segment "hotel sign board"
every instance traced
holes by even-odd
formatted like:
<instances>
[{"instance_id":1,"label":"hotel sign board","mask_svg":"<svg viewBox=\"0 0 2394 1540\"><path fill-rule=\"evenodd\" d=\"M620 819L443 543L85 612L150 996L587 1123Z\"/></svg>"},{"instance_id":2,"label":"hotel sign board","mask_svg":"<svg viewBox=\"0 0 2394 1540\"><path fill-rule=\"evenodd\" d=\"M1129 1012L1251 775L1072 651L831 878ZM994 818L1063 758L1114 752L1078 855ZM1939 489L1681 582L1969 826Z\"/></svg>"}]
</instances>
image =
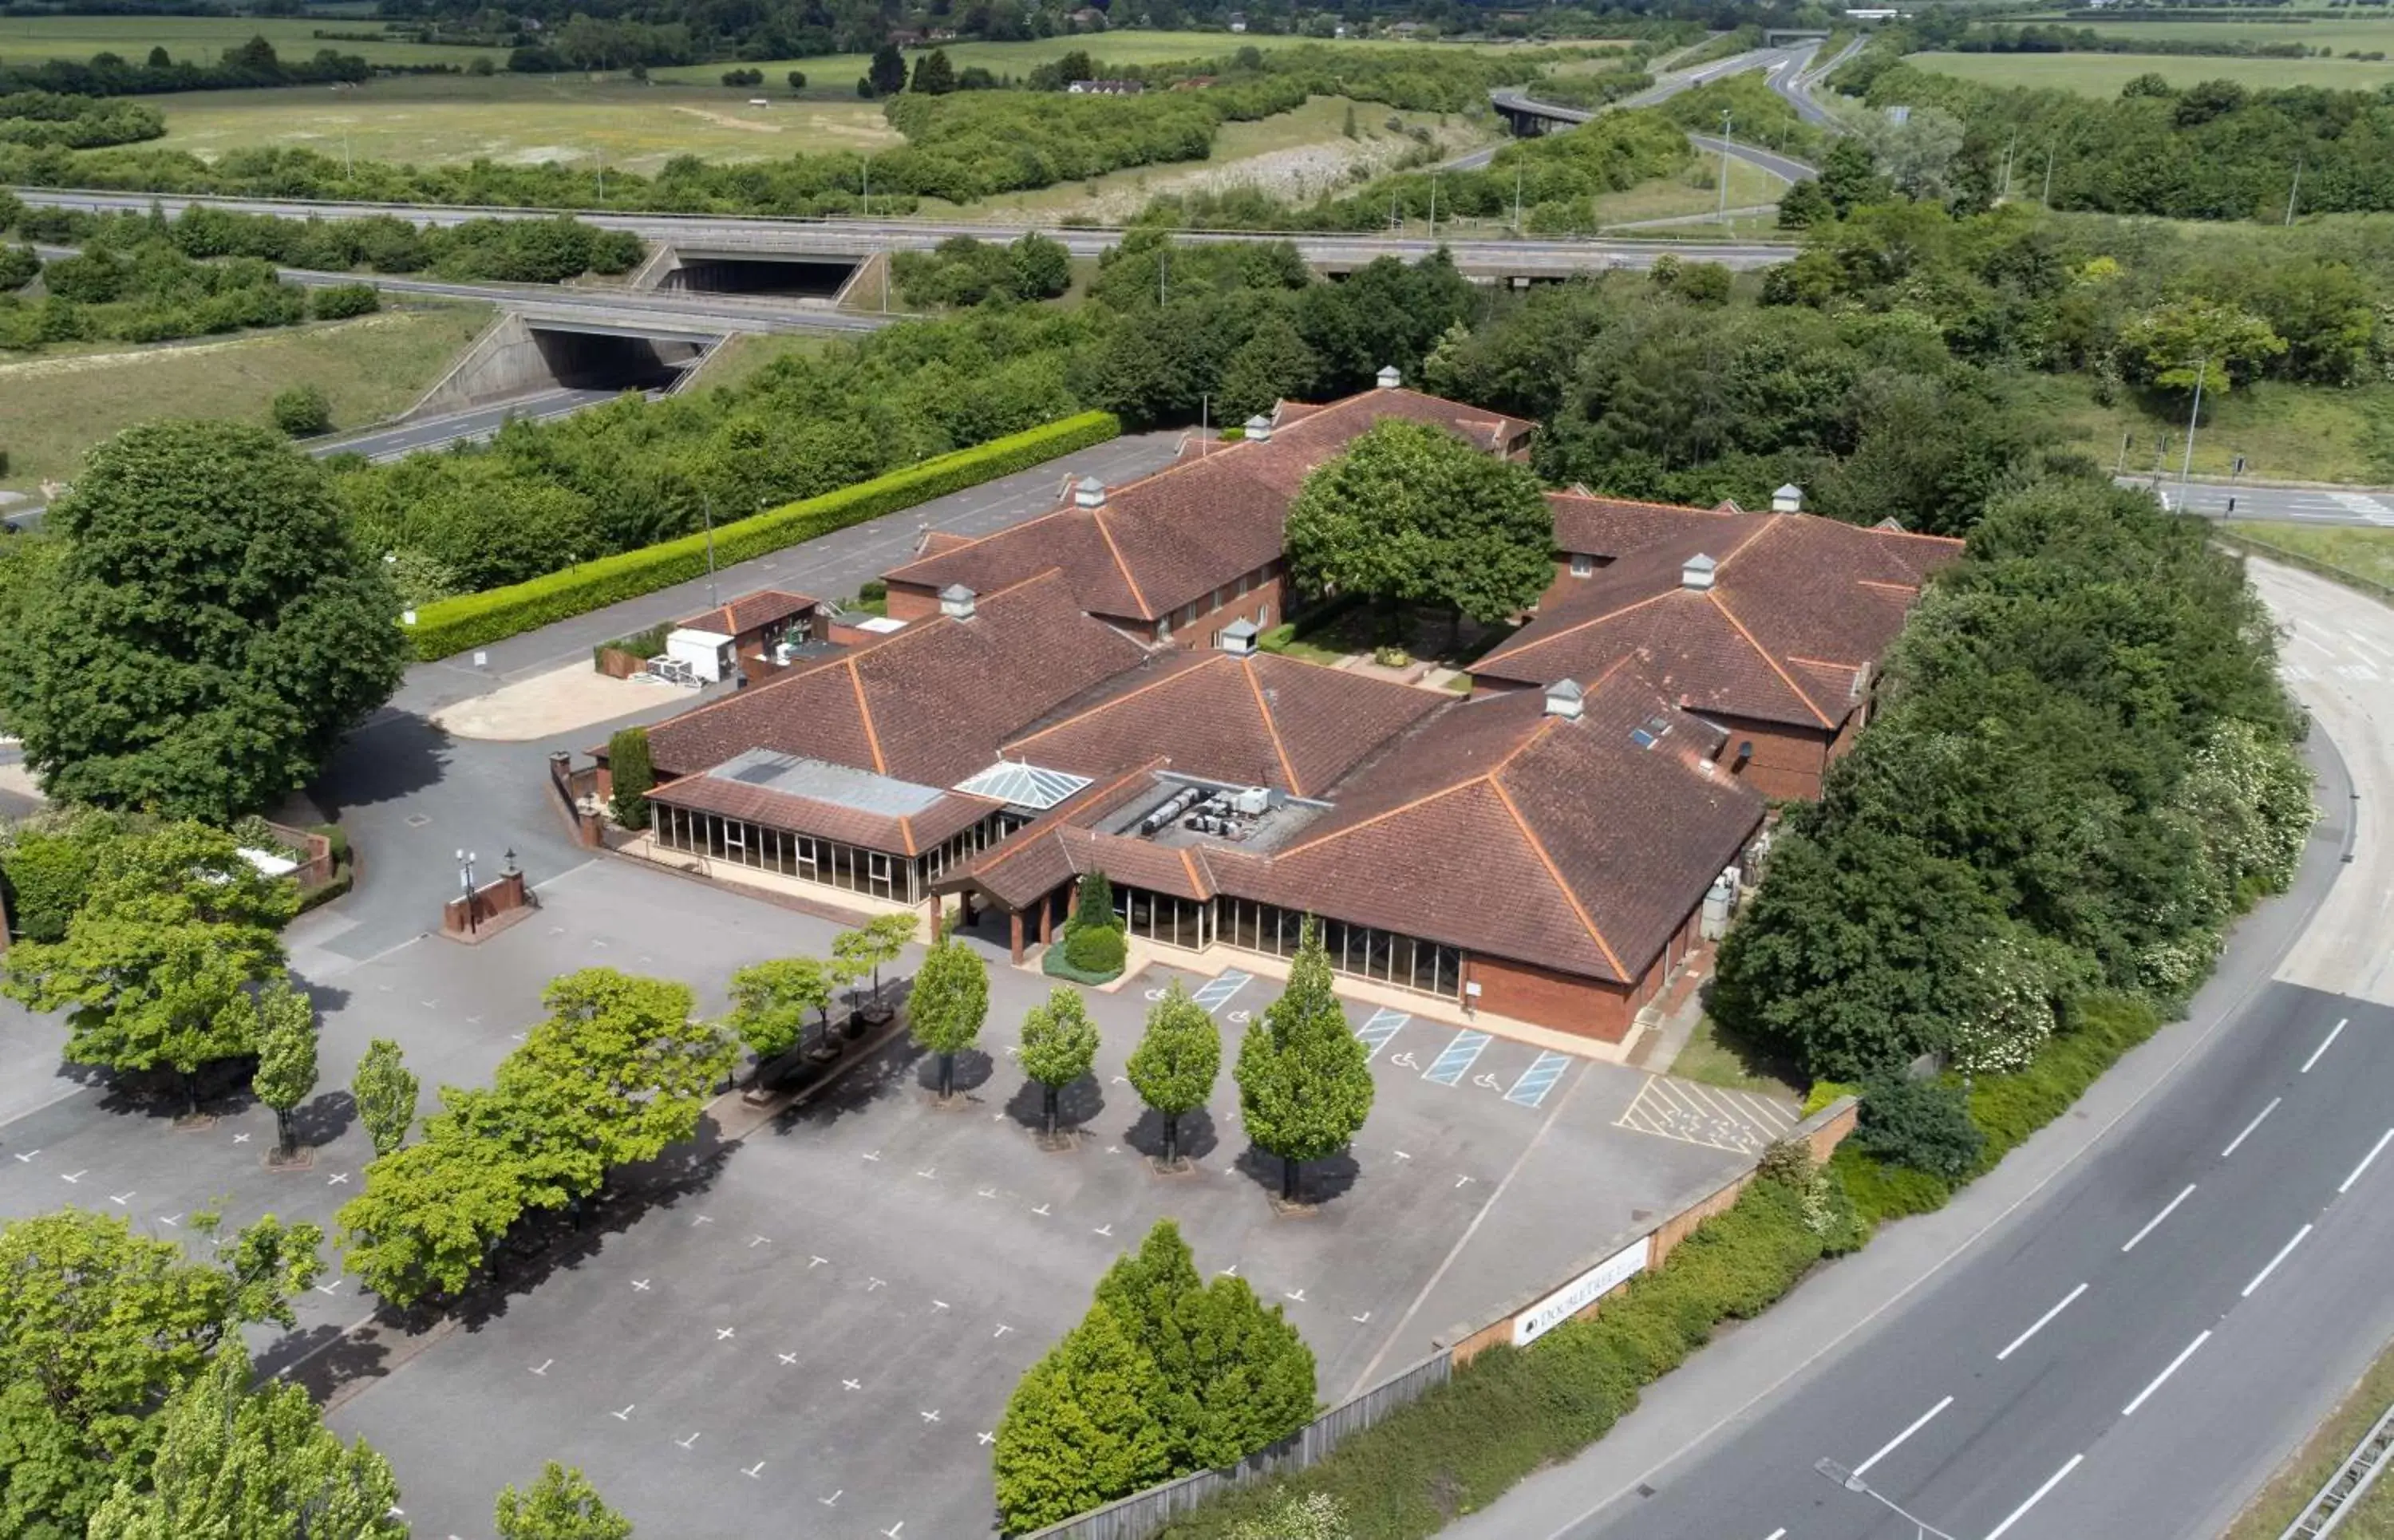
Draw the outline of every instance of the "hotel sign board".
<instances>
[{"instance_id":1,"label":"hotel sign board","mask_svg":"<svg viewBox=\"0 0 2394 1540\"><path fill-rule=\"evenodd\" d=\"M1600 1262L1515 1317L1512 1344L1523 1348L1647 1268L1651 1253L1652 1239L1651 1233Z\"/></svg>"}]
</instances>

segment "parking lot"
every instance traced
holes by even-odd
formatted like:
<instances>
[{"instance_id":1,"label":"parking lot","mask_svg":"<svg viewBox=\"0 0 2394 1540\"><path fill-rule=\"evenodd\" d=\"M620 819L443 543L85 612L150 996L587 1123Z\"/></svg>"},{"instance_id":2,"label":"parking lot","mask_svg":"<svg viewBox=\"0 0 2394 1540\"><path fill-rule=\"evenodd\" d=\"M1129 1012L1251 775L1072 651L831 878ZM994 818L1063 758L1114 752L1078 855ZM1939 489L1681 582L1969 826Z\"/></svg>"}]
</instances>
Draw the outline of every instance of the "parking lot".
<instances>
[{"instance_id":1,"label":"parking lot","mask_svg":"<svg viewBox=\"0 0 2394 1540\"><path fill-rule=\"evenodd\" d=\"M1480 1322L1677 1197L1737 1169L1738 1152L1620 1125L1652 1077L1351 1001L1349 1016L1372 1050L1378 1099L1349 1155L1308 1167L1309 1216L1276 1216L1277 1164L1256 1156L1239 1132L1230 1071L1239 1033L1280 987L1229 968L1181 977L1225 1027L1224 1073L1209 1109L1182 1120L1193 1173L1160 1177L1148 1162L1161 1137L1124 1077L1160 968L1087 999L1104 1036L1095 1073L1063 1098L1077 1147L1049 1153L1034 1139L1041 1100L1006 1051L1049 982L993 957L984 1050L960 1063L961 1107L931 1105L927 1064L900 1042L864 1052L792 1113L730 1147L705 1139L625 1178L588 1228L547 1257L509 1259L503 1290L446 1332L351 1363L334 1336L368 1309L348 1279L304 1304L304 1332L273 1361L349 1380L333 1420L389 1454L416 1533L487 1534L492 1494L553 1457L581 1464L644 1533L698 1539L756 1533L907 1537L984 1534L990 1524L989 1439L1019 1373L1081 1316L1097 1276L1160 1217L1178 1219L1204 1271L1234 1270L1285 1310L1315 1351L1323 1402L1412 1363L1448 1328ZM530 1020L549 976L593 963L689 980L714 1010L731 969L762 957L826 949L833 925L625 862L604 860L546 884L543 914L474 950L425 939L315 981L326 1015L315 1170L270 1176L256 1159L273 1120L253 1106L192 1133L83 1089L1 1131L0 1211L13 1215L78 1201L170 1234L190 1207L222 1194L233 1221L266 1208L328 1222L367 1154L337 1088L372 1036L397 1037L428 1084L481 1084Z\"/></svg>"}]
</instances>

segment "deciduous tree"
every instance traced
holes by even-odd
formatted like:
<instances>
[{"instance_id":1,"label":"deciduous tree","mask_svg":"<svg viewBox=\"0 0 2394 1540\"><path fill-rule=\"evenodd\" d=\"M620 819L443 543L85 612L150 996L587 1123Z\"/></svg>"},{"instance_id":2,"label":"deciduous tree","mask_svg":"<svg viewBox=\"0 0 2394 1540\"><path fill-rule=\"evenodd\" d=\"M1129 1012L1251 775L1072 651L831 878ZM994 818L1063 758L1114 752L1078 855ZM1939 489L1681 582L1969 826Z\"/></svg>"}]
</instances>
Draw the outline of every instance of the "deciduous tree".
<instances>
[{"instance_id":1,"label":"deciduous tree","mask_svg":"<svg viewBox=\"0 0 2394 1540\"><path fill-rule=\"evenodd\" d=\"M988 982L986 967L979 955L961 941L947 939L928 949L907 1002L912 1039L917 1046L939 1056L938 1094L943 1101L953 1098L954 1056L974 1045L988 1012Z\"/></svg>"},{"instance_id":2,"label":"deciduous tree","mask_svg":"<svg viewBox=\"0 0 2394 1540\"><path fill-rule=\"evenodd\" d=\"M551 1013L499 1067L495 1090L513 1106L511 1113L544 1125L552 1142L592 1152L601 1170L653 1159L668 1145L692 1138L705 1103L733 1060L736 1049L719 1027L692 1018L695 999L688 985L602 968L584 969L554 980L542 997Z\"/></svg>"},{"instance_id":3,"label":"deciduous tree","mask_svg":"<svg viewBox=\"0 0 2394 1540\"><path fill-rule=\"evenodd\" d=\"M524 1172L502 1152L456 1136L442 1138L429 1132L426 1140L377 1158L366 1167L364 1191L340 1209L338 1240L347 1268L387 1302L404 1308L436 1293L453 1295L463 1288L527 1207Z\"/></svg>"},{"instance_id":4,"label":"deciduous tree","mask_svg":"<svg viewBox=\"0 0 2394 1540\"><path fill-rule=\"evenodd\" d=\"M221 1347L204 1370L169 1397L155 1419L162 1430L146 1485L129 1474L119 1478L112 1494L91 1517L89 1540L186 1540L205 1535L246 1540L406 1540L408 1527L399 1515L397 1484L387 1461L362 1440L347 1446L324 1426L318 1407L305 1389L270 1377L252 1389L252 1365L237 1336Z\"/></svg>"},{"instance_id":5,"label":"deciduous tree","mask_svg":"<svg viewBox=\"0 0 2394 1540\"><path fill-rule=\"evenodd\" d=\"M1019 1534L1054 1523L1162 1480L1172 1469L1167 1436L1151 1411L1163 1387L1154 1364L1104 1304L1100 1303L1019 1381L997 1427L993 1454L997 1504L1006 1533Z\"/></svg>"},{"instance_id":6,"label":"deciduous tree","mask_svg":"<svg viewBox=\"0 0 2394 1540\"><path fill-rule=\"evenodd\" d=\"M829 1012L835 986L823 961L809 957L794 957L756 964L736 972L730 981L730 994L733 1009L725 1025L763 1061L772 1060L799 1045L809 1011Z\"/></svg>"},{"instance_id":7,"label":"deciduous tree","mask_svg":"<svg viewBox=\"0 0 2394 1540\"><path fill-rule=\"evenodd\" d=\"M911 911L879 915L834 938L834 959L845 968L847 981L869 976L872 981L874 1004L878 1007L881 999L881 969L902 955L904 947L914 940L918 921Z\"/></svg>"},{"instance_id":8,"label":"deciduous tree","mask_svg":"<svg viewBox=\"0 0 2394 1540\"><path fill-rule=\"evenodd\" d=\"M353 1076L351 1090L358 1112L377 1156L389 1155L403 1146L418 1108L419 1079L404 1067L400 1046L388 1039L374 1038Z\"/></svg>"},{"instance_id":9,"label":"deciduous tree","mask_svg":"<svg viewBox=\"0 0 2394 1540\"><path fill-rule=\"evenodd\" d=\"M631 1540L634 1525L610 1509L580 1469L549 1460L539 1480L527 1493L520 1494L512 1484L503 1490L497 1500L494 1520L500 1540Z\"/></svg>"},{"instance_id":10,"label":"deciduous tree","mask_svg":"<svg viewBox=\"0 0 2394 1540\"><path fill-rule=\"evenodd\" d=\"M314 1092L317 1081L317 1022L313 1004L308 994L279 980L256 994L258 1061L252 1086L259 1099L275 1112L278 1127L277 1152L286 1160L293 1152L292 1113Z\"/></svg>"},{"instance_id":11,"label":"deciduous tree","mask_svg":"<svg viewBox=\"0 0 2394 1540\"><path fill-rule=\"evenodd\" d=\"M1030 1009L1022 1025L1019 1060L1026 1074L1043 1087L1043 1135L1051 1139L1055 1137L1059 1090L1088 1073L1099 1041L1098 1030L1089 1017L1079 991L1062 983L1053 989L1048 1000Z\"/></svg>"},{"instance_id":12,"label":"deciduous tree","mask_svg":"<svg viewBox=\"0 0 2394 1540\"><path fill-rule=\"evenodd\" d=\"M1178 1163L1177 1130L1180 1117L1206 1104L1217 1078L1221 1060L1220 1033L1211 1014L1189 997L1177 978L1167 987L1164 998L1149 1008L1142 1041L1128 1060L1127 1077L1141 1099L1162 1118L1164 1128L1163 1158L1167 1166Z\"/></svg>"},{"instance_id":13,"label":"deciduous tree","mask_svg":"<svg viewBox=\"0 0 2394 1540\"><path fill-rule=\"evenodd\" d=\"M2240 377L2249 379L2261 362L2285 352L2287 345L2262 318L2235 306L2190 296L2161 305L2132 319L2121 331L2123 356L2134 376L2164 389L2190 394L2200 379L2205 396L2229 394Z\"/></svg>"},{"instance_id":14,"label":"deciduous tree","mask_svg":"<svg viewBox=\"0 0 2394 1540\"><path fill-rule=\"evenodd\" d=\"M1282 1164L1282 1198L1290 1203L1297 1202L1299 1165L1342 1150L1367 1118L1375 1093L1365 1048L1354 1035L1336 997L1332 975L1315 921L1306 920L1284 992L1247 1031L1235 1071L1245 1128L1258 1148L1279 1157Z\"/></svg>"},{"instance_id":15,"label":"deciduous tree","mask_svg":"<svg viewBox=\"0 0 2394 1540\"><path fill-rule=\"evenodd\" d=\"M344 735L389 695L406 662L395 596L380 571L353 548L321 470L263 429L221 422L155 422L125 429L92 452L72 494L51 507L47 523L66 543L54 580L28 606L21 624L0 635L0 711L24 742L26 759L54 798L225 820L264 806L313 777Z\"/></svg>"}]
</instances>

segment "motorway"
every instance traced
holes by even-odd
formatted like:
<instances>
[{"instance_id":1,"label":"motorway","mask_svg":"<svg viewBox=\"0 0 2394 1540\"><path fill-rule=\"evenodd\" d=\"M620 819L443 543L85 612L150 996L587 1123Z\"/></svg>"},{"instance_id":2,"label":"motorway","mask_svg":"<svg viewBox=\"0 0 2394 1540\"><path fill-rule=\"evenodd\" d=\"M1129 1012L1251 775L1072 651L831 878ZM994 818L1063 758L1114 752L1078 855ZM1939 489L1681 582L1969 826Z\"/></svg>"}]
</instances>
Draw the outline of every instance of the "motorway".
<instances>
[{"instance_id":1,"label":"motorway","mask_svg":"<svg viewBox=\"0 0 2394 1540\"><path fill-rule=\"evenodd\" d=\"M2292 892L2247 917L2194 1009L1941 1214L1902 1223L1676 1375L1585 1457L1526 1484L1456 1535L1586 1540L1908 1540L1924 1532L1974 1540L2186 1540L2215 1535L2394 1331L2394 1296L2383 1280L2394 1236L2394 861L2381 811L2394 778L2394 611L2313 576L2255 561L2254 583L2286 632L2283 676L2313 714L2323 818ZM1816 1470L1822 1459L1858 1473L1865 1492Z\"/></svg>"}]
</instances>

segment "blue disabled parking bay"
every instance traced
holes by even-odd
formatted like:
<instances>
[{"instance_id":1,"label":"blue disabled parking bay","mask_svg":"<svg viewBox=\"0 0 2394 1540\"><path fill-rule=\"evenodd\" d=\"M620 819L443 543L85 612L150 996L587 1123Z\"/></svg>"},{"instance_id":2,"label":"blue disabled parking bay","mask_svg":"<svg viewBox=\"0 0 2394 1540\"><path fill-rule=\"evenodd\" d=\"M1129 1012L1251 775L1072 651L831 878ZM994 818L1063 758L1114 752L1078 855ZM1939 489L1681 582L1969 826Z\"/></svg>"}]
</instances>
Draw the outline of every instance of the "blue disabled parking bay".
<instances>
[{"instance_id":1,"label":"blue disabled parking bay","mask_svg":"<svg viewBox=\"0 0 2394 1540\"><path fill-rule=\"evenodd\" d=\"M1193 994L1193 1000L1209 1012L1217 1011L1252 981L1252 975L1239 970L1228 970L1199 987Z\"/></svg>"},{"instance_id":2,"label":"blue disabled parking bay","mask_svg":"<svg viewBox=\"0 0 2394 1540\"><path fill-rule=\"evenodd\" d=\"M1518 1078L1504 1097L1506 1101L1534 1108L1539 1107L1572 1062L1570 1056L1546 1050Z\"/></svg>"},{"instance_id":3,"label":"blue disabled parking bay","mask_svg":"<svg viewBox=\"0 0 2394 1540\"><path fill-rule=\"evenodd\" d=\"M1382 1008L1377 1010L1357 1033L1357 1037L1367 1046L1367 1062L1377 1056L1381 1049L1411 1018L1409 1013Z\"/></svg>"},{"instance_id":4,"label":"blue disabled parking bay","mask_svg":"<svg viewBox=\"0 0 2394 1540\"><path fill-rule=\"evenodd\" d=\"M1460 1031L1452 1043L1440 1053L1425 1073L1425 1078L1435 1083L1450 1086L1457 1085L1493 1039L1491 1033L1469 1030Z\"/></svg>"}]
</instances>

